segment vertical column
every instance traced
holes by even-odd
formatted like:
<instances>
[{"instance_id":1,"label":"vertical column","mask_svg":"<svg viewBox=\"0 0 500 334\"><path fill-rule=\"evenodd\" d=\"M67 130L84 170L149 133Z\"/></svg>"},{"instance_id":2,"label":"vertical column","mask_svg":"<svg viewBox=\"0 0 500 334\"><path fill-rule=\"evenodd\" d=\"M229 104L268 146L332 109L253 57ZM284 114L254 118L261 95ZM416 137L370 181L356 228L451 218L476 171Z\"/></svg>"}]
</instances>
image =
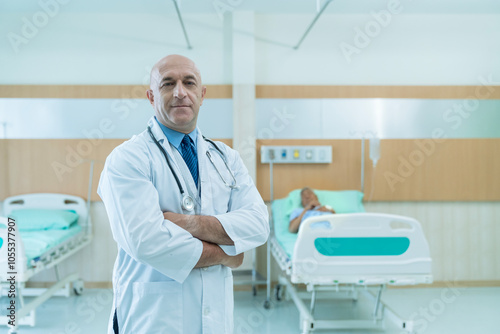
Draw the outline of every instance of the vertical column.
<instances>
[{"instance_id":1,"label":"vertical column","mask_svg":"<svg viewBox=\"0 0 500 334\"><path fill-rule=\"evenodd\" d=\"M9 180L8 175L9 171L8 160L8 146L7 139L0 138L0 202L4 200L6 197L10 196L9 187Z\"/></svg>"},{"instance_id":2,"label":"vertical column","mask_svg":"<svg viewBox=\"0 0 500 334\"><path fill-rule=\"evenodd\" d=\"M8 153L7 125L7 122L0 122L0 202L7 197L10 196L9 176Z\"/></svg>"},{"instance_id":3,"label":"vertical column","mask_svg":"<svg viewBox=\"0 0 500 334\"><path fill-rule=\"evenodd\" d=\"M224 84L231 84L233 81L233 73L232 69L233 63L232 57L233 53L233 20L232 11L226 11L223 15L223 62L224 60L223 72Z\"/></svg>"},{"instance_id":4,"label":"vertical column","mask_svg":"<svg viewBox=\"0 0 500 334\"><path fill-rule=\"evenodd\" d=\"M233 86L233 146L240 154L246 167L255 182L256 177L256 133L255 110L255 50L254 27L254 13L250 11L235 11L233 14L232 52Z\"/></svg>"}]
</instances>

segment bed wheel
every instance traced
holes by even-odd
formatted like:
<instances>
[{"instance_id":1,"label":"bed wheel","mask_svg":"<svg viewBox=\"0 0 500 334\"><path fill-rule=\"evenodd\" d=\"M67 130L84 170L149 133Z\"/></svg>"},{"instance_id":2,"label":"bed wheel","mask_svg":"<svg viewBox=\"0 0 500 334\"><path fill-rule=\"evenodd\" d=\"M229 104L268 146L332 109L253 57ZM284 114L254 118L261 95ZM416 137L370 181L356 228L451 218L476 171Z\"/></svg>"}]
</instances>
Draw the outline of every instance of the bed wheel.
<instances>
[{"instance_id":1,"label":"bed wheel","mask_svg":"<svg viewBox=\"0 0 500 334\"><path fill-rule=\"evenodd\" d=\"M78 296L82 294L84 288L84 284L83 280L80 279L73 282L73 290L75 294L76 295Z\"/></svg>"},{"instance_id":2,"label":"bed wheel","mask_svg":"<svg viewBox=\"0 0 500 334\"><path fill-rule=\"evenodd\" d=\"M282 299L284 290L282 285L280 284L276 285L276 287L275 296L277 301L281 301Z\"/></svg>"},{"instance_id":3,"label":"bed wheel","mask_svg":"<svg viewBox=\"0 0 500 334\"><path fill-rule=\"evenodd\" d=\"M270 309L270 301L268 300L267 299L264 303L264 308L267 309L265 310Z\"/></svg>"}]
</instances>

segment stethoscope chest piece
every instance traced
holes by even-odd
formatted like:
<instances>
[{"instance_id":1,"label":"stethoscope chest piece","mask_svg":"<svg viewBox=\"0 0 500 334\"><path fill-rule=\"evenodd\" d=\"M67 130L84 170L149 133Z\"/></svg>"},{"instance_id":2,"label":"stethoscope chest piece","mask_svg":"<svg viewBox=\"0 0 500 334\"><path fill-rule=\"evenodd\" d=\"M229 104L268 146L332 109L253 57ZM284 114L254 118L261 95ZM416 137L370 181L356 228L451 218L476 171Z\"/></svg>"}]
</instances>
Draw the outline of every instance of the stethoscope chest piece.
<instances>
[{"instance_id":1,"label":"stethoscope chest piece","mask_svg":"<svg viewBox=\"0 0 500 334\"><path fill-rule=\"evenodd\" d=\"M194 202L191 196L184 194L182 198L182 203L181 205L183 209L189 211L193 211L194 209Z\"/></svg>"}]
</instances>

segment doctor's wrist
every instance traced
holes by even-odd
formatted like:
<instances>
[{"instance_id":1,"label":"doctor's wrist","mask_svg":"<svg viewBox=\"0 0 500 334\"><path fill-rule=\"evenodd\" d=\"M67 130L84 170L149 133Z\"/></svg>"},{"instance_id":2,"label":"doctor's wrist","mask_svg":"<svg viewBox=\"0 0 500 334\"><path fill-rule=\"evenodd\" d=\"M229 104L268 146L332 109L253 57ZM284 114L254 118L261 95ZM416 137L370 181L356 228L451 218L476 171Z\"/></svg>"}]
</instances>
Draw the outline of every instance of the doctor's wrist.
<instances>
[{"instance_id":1,"label":"doctor's wrist","mask_svg":"<svg viewBox=\"0 0 500 334\"><path fill-rule=\"evenodd\" d=\"M199 228L198 220L198 216L194 215L185 215L184 218L184 223L185 229L195 237L200 239L200 235L202 234Z\"/></svg>"}]
</instances>

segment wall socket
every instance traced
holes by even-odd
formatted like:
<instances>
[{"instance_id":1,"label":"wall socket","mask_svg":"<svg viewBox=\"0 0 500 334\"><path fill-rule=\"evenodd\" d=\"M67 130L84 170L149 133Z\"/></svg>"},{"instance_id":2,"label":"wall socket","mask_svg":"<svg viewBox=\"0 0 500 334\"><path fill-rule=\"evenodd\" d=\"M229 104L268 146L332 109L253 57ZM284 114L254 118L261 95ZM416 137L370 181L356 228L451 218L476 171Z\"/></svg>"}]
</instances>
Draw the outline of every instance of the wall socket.
<instances>
[{"instance_id":1,"label":"wall socket","mask_svg":"<svg viewBox=\"0 0 500 334\"><path fill-rule=\"evenodd\" d=\"M296 163L305 164L303 163L322 164L327 164L332 162L332 146L261 146L261 163L270 163L270 162L283 164Z\"/></svg>"}]
</instances>

